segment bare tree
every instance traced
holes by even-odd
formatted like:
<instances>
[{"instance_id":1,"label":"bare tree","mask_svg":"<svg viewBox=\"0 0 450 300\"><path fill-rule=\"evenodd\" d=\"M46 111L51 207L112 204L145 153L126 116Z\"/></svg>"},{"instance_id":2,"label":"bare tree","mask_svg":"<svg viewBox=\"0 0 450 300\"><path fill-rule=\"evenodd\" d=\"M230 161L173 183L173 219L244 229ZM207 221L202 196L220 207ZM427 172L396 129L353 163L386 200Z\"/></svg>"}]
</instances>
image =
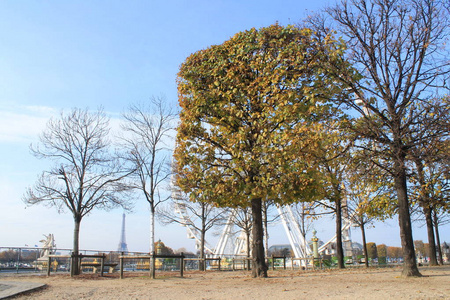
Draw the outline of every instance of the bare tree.
<instances>
[{"instance_id":1,"label":"bare tree","mask_svg":"<svg viewBox=\"0 0 450 300\"><path fill-rule=\"evenodd\" d=\"M190 202L187 197L179 197L173 201L169 207L161 208L158 211L158 216L163 224L170 224L175 223L189 227L189 233L194 235L197 233L201 236L192 236L192 238L196 238L196 245L200 253L200 258L205 259L206 235L208 231L216 226L223 225L226 221L225 217L226 217L225 209L216 207L209 203L201 202ZM202 262L200 265L200 270L204 270L205 266Z\"/></svg>"},{"instance_id":2,"label":"bare tree","mask_svg":"<svg viewBox=\"0 0 450 300\"><path fill-rule=\"evenodd\" d=\"M338 4L325 10L333 21L333 25L346 41L348 51L344 55L358 71L354 73L345 72L345 65L329 64L325 67L348 86L350 91L357 95L357 100L343 98L340 102L364 116L351 128L360 138L360 146L368 151L368 158L384 156L387 163L378 166L391 174L396 191L401 241L404 257L403 276L422 276L417 268L412 235L409 200L408 199L406 158L411 148L418 144L426 144L431 137L426 135L411 134L418 119L418 115L414 108L419 103L425 103L432 97L434 92L447 87L446 82L450 73L447 49L444 43L449 35L448 2L439 0L343 0ZM316 27L320 39L331 32L320 18L311 18L312 24ZM375 143L381 147L373 147Z\"/></svg>"},{"instance_id":3,"label":"bare tree","mask_svg":"<svg viewBox=\"0 0 450 300\"><path fill-rule=\"evenodd\" d=\"M318 204L314 202L297 202L292 205L292 210L300 229L302 236L306 241L306 236L309 231L313 229L313 221L321 216L318 213L317 208Z\"/></svg>"},{"instance_id":4,"label":"bare tree","mask_svg":"<svg viewBox=\"0 0 450 300\"><path fill-rule=\"evenodd\" d=\"M71 212L74 220L73 251L76 256L79 252L79 234L82 218L88 214L94 209L109 209L119 206L127 208L130 203L120 194L126 191L126 185L122 185L122 180L128 175L123 172L119 161L110 154L110 143L108 138L109 130L109 120L101 110L91 114L88 110L74 109L66 115L62 113L59 119L52 119L47 123L47 127L40 137L40 143L35 147L31 146L32 155L40 159L48 159L54 162L54 167L42 173L34 187L28 189L23 198L26 203L31 205L40 203L50 206L54 206L60 211L67 209ZM78 263L73 263L72 268L75 275L79 274Z\"/></svg>"},{"instance_id":5,"label":"bare tree","mask_svg":"<svg viewBox=\"0 0 450 300\"><path fill-rule=\"evenodd\" d=\"M280 219L280 215L278 214L273 214L273 210L276 206L274 202L272 201L265 201L262 205L263 230L264 232L264 245L265 257L268 257L269 253L268 251L269 247L269 237L268 228L269 224L274 224Z\"/></svg>"},{"instance_id":6,"label":"bare tree","mask_svg":"<svg viewBox=\"0 0 450 300\"><path fill-rule=\"evenodd\" d=\"M316 204L320 205L325 212L321 214L333 214L335 219L336 247L336 255L338 264L338 268L342 269L345 268L344 256L345 256L342 239L343 238L342 231L342 220L344 215L347 215L347 205L344 197L345 192L344 188L336 184L332 192L333 198L322 200L317 200Z\"/></svg>"},{"instance_id":7,"label":"bare tree","mask_svg":"<svg viewBox=\"0 0 450 300\"><path fill-rule=\"evenodd\" d=\"M122 126L125 133L122 139L126 154L124 158L131 166L134 171L131 177L132 181L131 186L142 193L150 208L150 253L154 252L155 236L155 214L157 206L170 198L170 193L165 194L163 190L168 188L163 184L167 183L171 173L169 164L170 156L168 145L174 125L175 114L163 97L152 97L149 104L132 105L127 112L123 115L126 121Z\"/></svg>"},{"instance_id":8,"label":"bare tree","mask_svg":"<svg viewBox=\"0 0 450 300\"><path fill-rule=\"evenodd\" d=\"M237 227L241 229L241 230L245 235L246 250L247 262L247 268L250 269L251 242L251 236L253 228L252 216L251 209L248 207L242 207L244 208L240 208L236 209L235 217L234 217L233 221L236 226Z\"/></svg>"}]
</instances>

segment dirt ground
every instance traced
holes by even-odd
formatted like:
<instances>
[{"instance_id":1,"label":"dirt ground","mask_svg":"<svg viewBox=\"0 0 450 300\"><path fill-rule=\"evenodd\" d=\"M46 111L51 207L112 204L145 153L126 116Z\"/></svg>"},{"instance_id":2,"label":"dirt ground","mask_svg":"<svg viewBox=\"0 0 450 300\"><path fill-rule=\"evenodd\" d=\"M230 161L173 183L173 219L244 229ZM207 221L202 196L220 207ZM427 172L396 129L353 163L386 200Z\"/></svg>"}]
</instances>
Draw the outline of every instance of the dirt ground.
<instances>
[{"instance_id":1,"label":"dirt ground","mask_svg":"<svg viewBox=\"0 0 450 300\"><path fill-rule=\"evenodd\" d=\"M250 278L250 273L246 271L230 271L186 272L184 278L179 277L178 273L165 274L157 273L157 279L151 279L145 274L126 274L127 278L119 279L117 274L109 274L104 277L100 277L95 274L85 274L75 278L65 275L59 274L48 277L44 275L32 275L0 276L1 281L12 281L41 282L47 284L45 288L31 293L18 296L14 299L173 299L297 299L450 299L450 265L437 267L423 267L419 269L424 276L420 278L401 278L401 268L328 270L310 271L295 271L289 270L269 271L269 278L259 279Z\"/></svg>"}]
</instances>

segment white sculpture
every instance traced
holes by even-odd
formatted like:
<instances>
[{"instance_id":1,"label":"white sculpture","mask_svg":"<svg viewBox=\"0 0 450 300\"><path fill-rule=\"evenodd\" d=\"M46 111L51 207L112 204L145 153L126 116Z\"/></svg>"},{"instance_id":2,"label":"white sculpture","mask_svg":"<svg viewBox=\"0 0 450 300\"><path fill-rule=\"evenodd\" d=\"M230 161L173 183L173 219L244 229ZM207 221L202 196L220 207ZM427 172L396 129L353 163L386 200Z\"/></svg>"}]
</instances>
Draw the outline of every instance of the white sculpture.
<instances>
[{"instance_id":1,"label":"white sculpture","mask_svg":"<svg viewBox=\"0 0 450 300\"><path fill-rule=\"evenodd\" d=\"M42 244L42 249L40 253L40 256L43 257L49 257L47 256L53 253L53 249L57 247L56 246L53 234L46 235L44 234L45 239L40 240L40 241L43 245Z\"/></svg>"}]
</instances>

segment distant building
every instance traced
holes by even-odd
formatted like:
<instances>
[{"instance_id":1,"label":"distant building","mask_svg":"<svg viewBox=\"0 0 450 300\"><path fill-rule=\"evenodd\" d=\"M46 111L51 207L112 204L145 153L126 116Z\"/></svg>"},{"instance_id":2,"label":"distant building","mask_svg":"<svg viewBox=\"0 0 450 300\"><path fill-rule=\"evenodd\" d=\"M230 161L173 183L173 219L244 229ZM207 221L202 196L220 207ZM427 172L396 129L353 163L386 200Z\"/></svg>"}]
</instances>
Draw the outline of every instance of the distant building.
<instances>
[{"instance_id":1,"label":"distant building","mask_svg":"<svg viewBox=\"0 0 450 300\"><path fill-rule=\"evenodd\" d=\"M290 257L294 255L291 255L292 251L292 248L290 244L281 244L277 245L273 245L269 247L268 251L268 255L271 256L283 256Z\"/></svg>"},{"instance_id":2,"label":"distant building","mask_svg":"<svg viewBox=\"0 0 450 300\"><path fill-rule=\"evenodd\" d=\"M279 244L277 245L273 245L269 247L268 252L269 256L281 256L292 257L294 256L292 250L292 248L290 244ZM334 256L336 255L336 243L330 243L325 249L325 251L321 254L325 255L329 255ZM359 255L362 251L363 247L360 243L354 242L352 244L352 251L355 256ZM324 243L324 242L319 240L318 245L319 247L325 244ZM307 244L312 248L312 241Z\"/></svg>"}]
</instances>

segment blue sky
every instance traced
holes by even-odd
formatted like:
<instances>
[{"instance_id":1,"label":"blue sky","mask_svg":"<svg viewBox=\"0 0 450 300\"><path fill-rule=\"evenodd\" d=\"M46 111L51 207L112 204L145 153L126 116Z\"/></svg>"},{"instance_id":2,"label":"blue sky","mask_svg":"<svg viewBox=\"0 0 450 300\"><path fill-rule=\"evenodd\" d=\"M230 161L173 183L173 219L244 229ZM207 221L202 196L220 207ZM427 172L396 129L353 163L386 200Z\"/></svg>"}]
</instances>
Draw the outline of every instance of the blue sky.
<instances>
[{"instance_id":1,"label":"blue sky","mask_svg":"<svg viewBox=\"0 0 450 300\"><path fill-rule=\"evenodd\" d=\"M323 7L328 1L255 1L251 0L193 1L48 1L2 0L0 4L0 237L0 246L37 245L43 234L53 233L58 247L71 248L73 225L71 214L58 214L55 209L38 206L26 208L21 199L26 187L33 185L40 172L49 166L46 162L37 160L29 153L29 145L36 142L48 119L61 111L76 107L95 109L101 105L109 114L116 125L119 121L120 115L129 104L147 100L152 96L165 95L168 101L176 105L176 74L180 65L189 54L212 45L221 43L239 31L266 26L278 22L283 25L299 22L309 12ZM122 211L116 210L109 212L96 211L82 221L80 247L86 249L115 250L119 241ZM146 204L141 201L136 204L135 212L127 216L127 242L131 251L148 251L149 212ZM157 226L156 238L162 238L167 245L175 249L183 247L194 249L193 241L187 239L185 229L175 225L166 227ZM368 231L368 241L400 246L397 222L393 220ZM325 241L333 236L333 221L317 223L318 236ZM270 244L289 242L280 227L272 228ZM415 239L426 239L425 230L415 228ZM441 241L450 240L448 227L441 230ZM355 231L352 236L360 242L359 232Z\"/></svg>"}]
</instances>

